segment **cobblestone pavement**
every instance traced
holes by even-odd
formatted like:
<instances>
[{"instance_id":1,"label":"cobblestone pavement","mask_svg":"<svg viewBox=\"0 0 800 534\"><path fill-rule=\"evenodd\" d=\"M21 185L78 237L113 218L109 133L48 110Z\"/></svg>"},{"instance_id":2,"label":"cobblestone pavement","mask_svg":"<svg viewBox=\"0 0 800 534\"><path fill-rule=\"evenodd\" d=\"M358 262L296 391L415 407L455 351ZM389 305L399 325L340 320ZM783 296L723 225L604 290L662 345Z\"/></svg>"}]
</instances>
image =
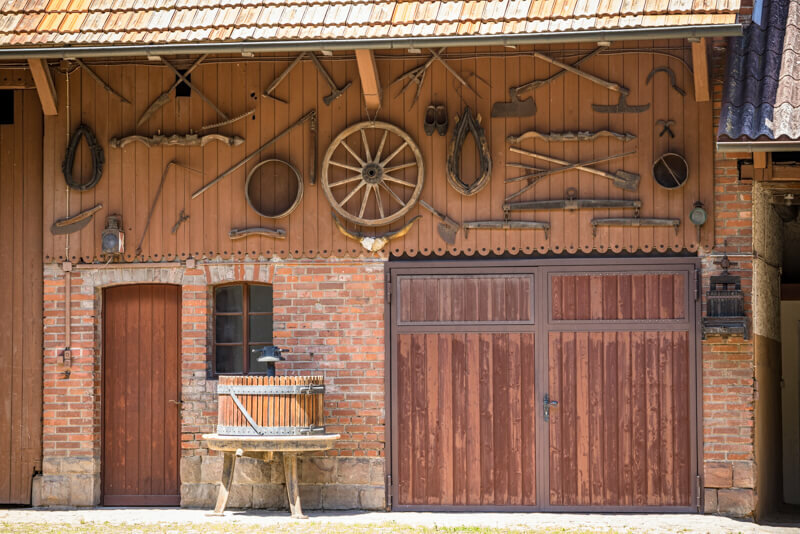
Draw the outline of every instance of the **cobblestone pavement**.
<instances>
[{"instance_id":1,"label":"cobblestone pavement","mask_svg":"<svg viewBox=\"0 0 800 534\"><path fill-rule=\"evenodd\" d=\"M546 532L704 533L800 533L800 525L758 525L748 521L708 515L643 514L555 514L533 513L450 513L310 512L310 520L292 520L286 512L264 511L227 511L224 517L207 516L207 511L171 508L99 508L66 510L26 509L0 509L0 532L73 532L167 532L171 533L194 532L331 532L335 533L354 532L502 532L507 531Z\"/></svg>"}]
</instances>

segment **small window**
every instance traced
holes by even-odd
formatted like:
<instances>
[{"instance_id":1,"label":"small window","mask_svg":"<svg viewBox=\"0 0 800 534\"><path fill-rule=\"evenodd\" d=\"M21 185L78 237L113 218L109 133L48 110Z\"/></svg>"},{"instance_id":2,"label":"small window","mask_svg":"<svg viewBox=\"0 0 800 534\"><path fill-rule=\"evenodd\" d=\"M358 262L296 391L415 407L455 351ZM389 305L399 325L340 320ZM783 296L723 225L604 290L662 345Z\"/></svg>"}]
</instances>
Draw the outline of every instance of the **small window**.
<instances>
[{"instance_id":1,"label":"small window","mask_svg":"<svg viewBox=\"0 0 800 534\"><path fill-rule=\"evenodd\" d=\"M5 125L14 123L14 90L0 90L0 124Z\"/></svg>"},{"instance_id":2,"label":"small window","mask_svg":"<svg viewBox=\"0 0 800 534\"><path fill-rule=\"evenodd\" d=\"M266 374L268 364L256 362L260 351L264 346L273 345L273 315L272 311L273 299L272 286L263 284L254 284L238 283L218 286L214 288L214 349L213 366L214 374Z\"/></svg>"}]
</instances>

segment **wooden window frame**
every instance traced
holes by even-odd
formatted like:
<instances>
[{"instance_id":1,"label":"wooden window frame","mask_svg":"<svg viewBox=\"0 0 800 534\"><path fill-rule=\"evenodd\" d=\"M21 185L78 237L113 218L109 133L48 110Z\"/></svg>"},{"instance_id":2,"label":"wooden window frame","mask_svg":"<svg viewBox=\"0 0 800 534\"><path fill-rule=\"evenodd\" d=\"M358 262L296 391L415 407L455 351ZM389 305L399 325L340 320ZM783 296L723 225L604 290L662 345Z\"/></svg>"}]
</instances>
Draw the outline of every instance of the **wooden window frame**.
<instances>
[{"instance_id":1,"label":"wooden window frame","mask_svg":"<svg viewBox=\"0 0 800 534\"><path fill-rule=\"evenodd\" d=\"M262 316L269 315L273 317L273 331L272 342L257 344L268 346L274 345L274 292L269 312L250 312L250 305L249 290L250 286L258 286L274 288L272 284L259 282L237 282L218 283L212 287L212 326L211 379L220 376L264 376L267 372L250 372L248 347L252 344L249 339L249 319L251 315ZM217 343L216 336L216 322L218 315L227 316L242 316L242 343ZM217 357L216 350L218 345L225 346L242 346L242 352L243 364L241 373L217 373ZM242 312L216 312L216 292L218 288L232 286L242 286Z\"/></svg>"}]
</instances>

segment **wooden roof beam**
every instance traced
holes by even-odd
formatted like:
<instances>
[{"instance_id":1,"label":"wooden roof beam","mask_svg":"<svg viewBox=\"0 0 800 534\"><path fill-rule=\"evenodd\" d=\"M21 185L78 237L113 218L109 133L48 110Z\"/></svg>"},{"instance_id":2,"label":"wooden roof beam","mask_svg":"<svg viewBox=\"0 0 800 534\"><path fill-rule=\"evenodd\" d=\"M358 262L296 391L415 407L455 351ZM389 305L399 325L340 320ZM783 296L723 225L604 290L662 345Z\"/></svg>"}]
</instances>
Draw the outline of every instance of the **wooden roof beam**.
<instances>
[{"instance_id":1,"label":"wooden roof beam","mask_svg":"<svg viewBox=\"0 0 800 534\"><path fill-rule=\"evenodd\" d=\"M45 115L58 115L57 96L49 67L45 59L28 59L28 63L32 74L42 107L43 111Z\"/></svg>"},{"instance_id":2,"label":"wooden roof beam","mask_svg":"<svg viewBox=\"0 0 800 534\"><path fill-rule=\"evenodd\" d=\"M691 41L695 94L695 100L698 102L706 102L710 100L710 90L709 73L706 37Z\"/></svg>"},{"instance_id":3,"label":"wooden roof beam","mask_svg":"<svg viewBox=\"0 0 800 534\"><path fill-rule=\"evenodd\" d=\"M365 105L369 114L376 114L381 105L381 101L382 93L373 50L361 49L355 51Z\"/></svg>"}]
</instances>

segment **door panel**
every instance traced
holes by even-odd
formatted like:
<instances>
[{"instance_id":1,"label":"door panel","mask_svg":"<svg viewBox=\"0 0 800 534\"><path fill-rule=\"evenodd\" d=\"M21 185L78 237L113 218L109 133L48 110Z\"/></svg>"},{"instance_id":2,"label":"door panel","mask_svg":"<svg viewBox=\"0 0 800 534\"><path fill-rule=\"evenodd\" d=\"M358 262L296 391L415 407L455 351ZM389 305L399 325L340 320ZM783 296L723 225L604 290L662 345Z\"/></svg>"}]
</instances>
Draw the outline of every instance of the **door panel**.
<instances>
[{"instance_id":1,"label":"door panel","mask_svg":"<svg viewBox=\"0 0 800 534\"><path fill-rule=\"evenodd\" d=\"M399 468L398 503L402 505L534 505L535 501L534 335L530 333L421 333L397 335Z\"/></svg>"},{"instance_id":2,"label":"door panel","mask_svg":"<svg viewBox=\"0 0 800 534\"><path fill-rule=\"evenodd\" d=\"M180 503L179 464L179 405L172 401L180 401L179 356L180 295L178 286L158 285L132 285L109 288L104 291L104 379L103 504L108 505L176 505Z\"/></svg>"}]
</instances>

